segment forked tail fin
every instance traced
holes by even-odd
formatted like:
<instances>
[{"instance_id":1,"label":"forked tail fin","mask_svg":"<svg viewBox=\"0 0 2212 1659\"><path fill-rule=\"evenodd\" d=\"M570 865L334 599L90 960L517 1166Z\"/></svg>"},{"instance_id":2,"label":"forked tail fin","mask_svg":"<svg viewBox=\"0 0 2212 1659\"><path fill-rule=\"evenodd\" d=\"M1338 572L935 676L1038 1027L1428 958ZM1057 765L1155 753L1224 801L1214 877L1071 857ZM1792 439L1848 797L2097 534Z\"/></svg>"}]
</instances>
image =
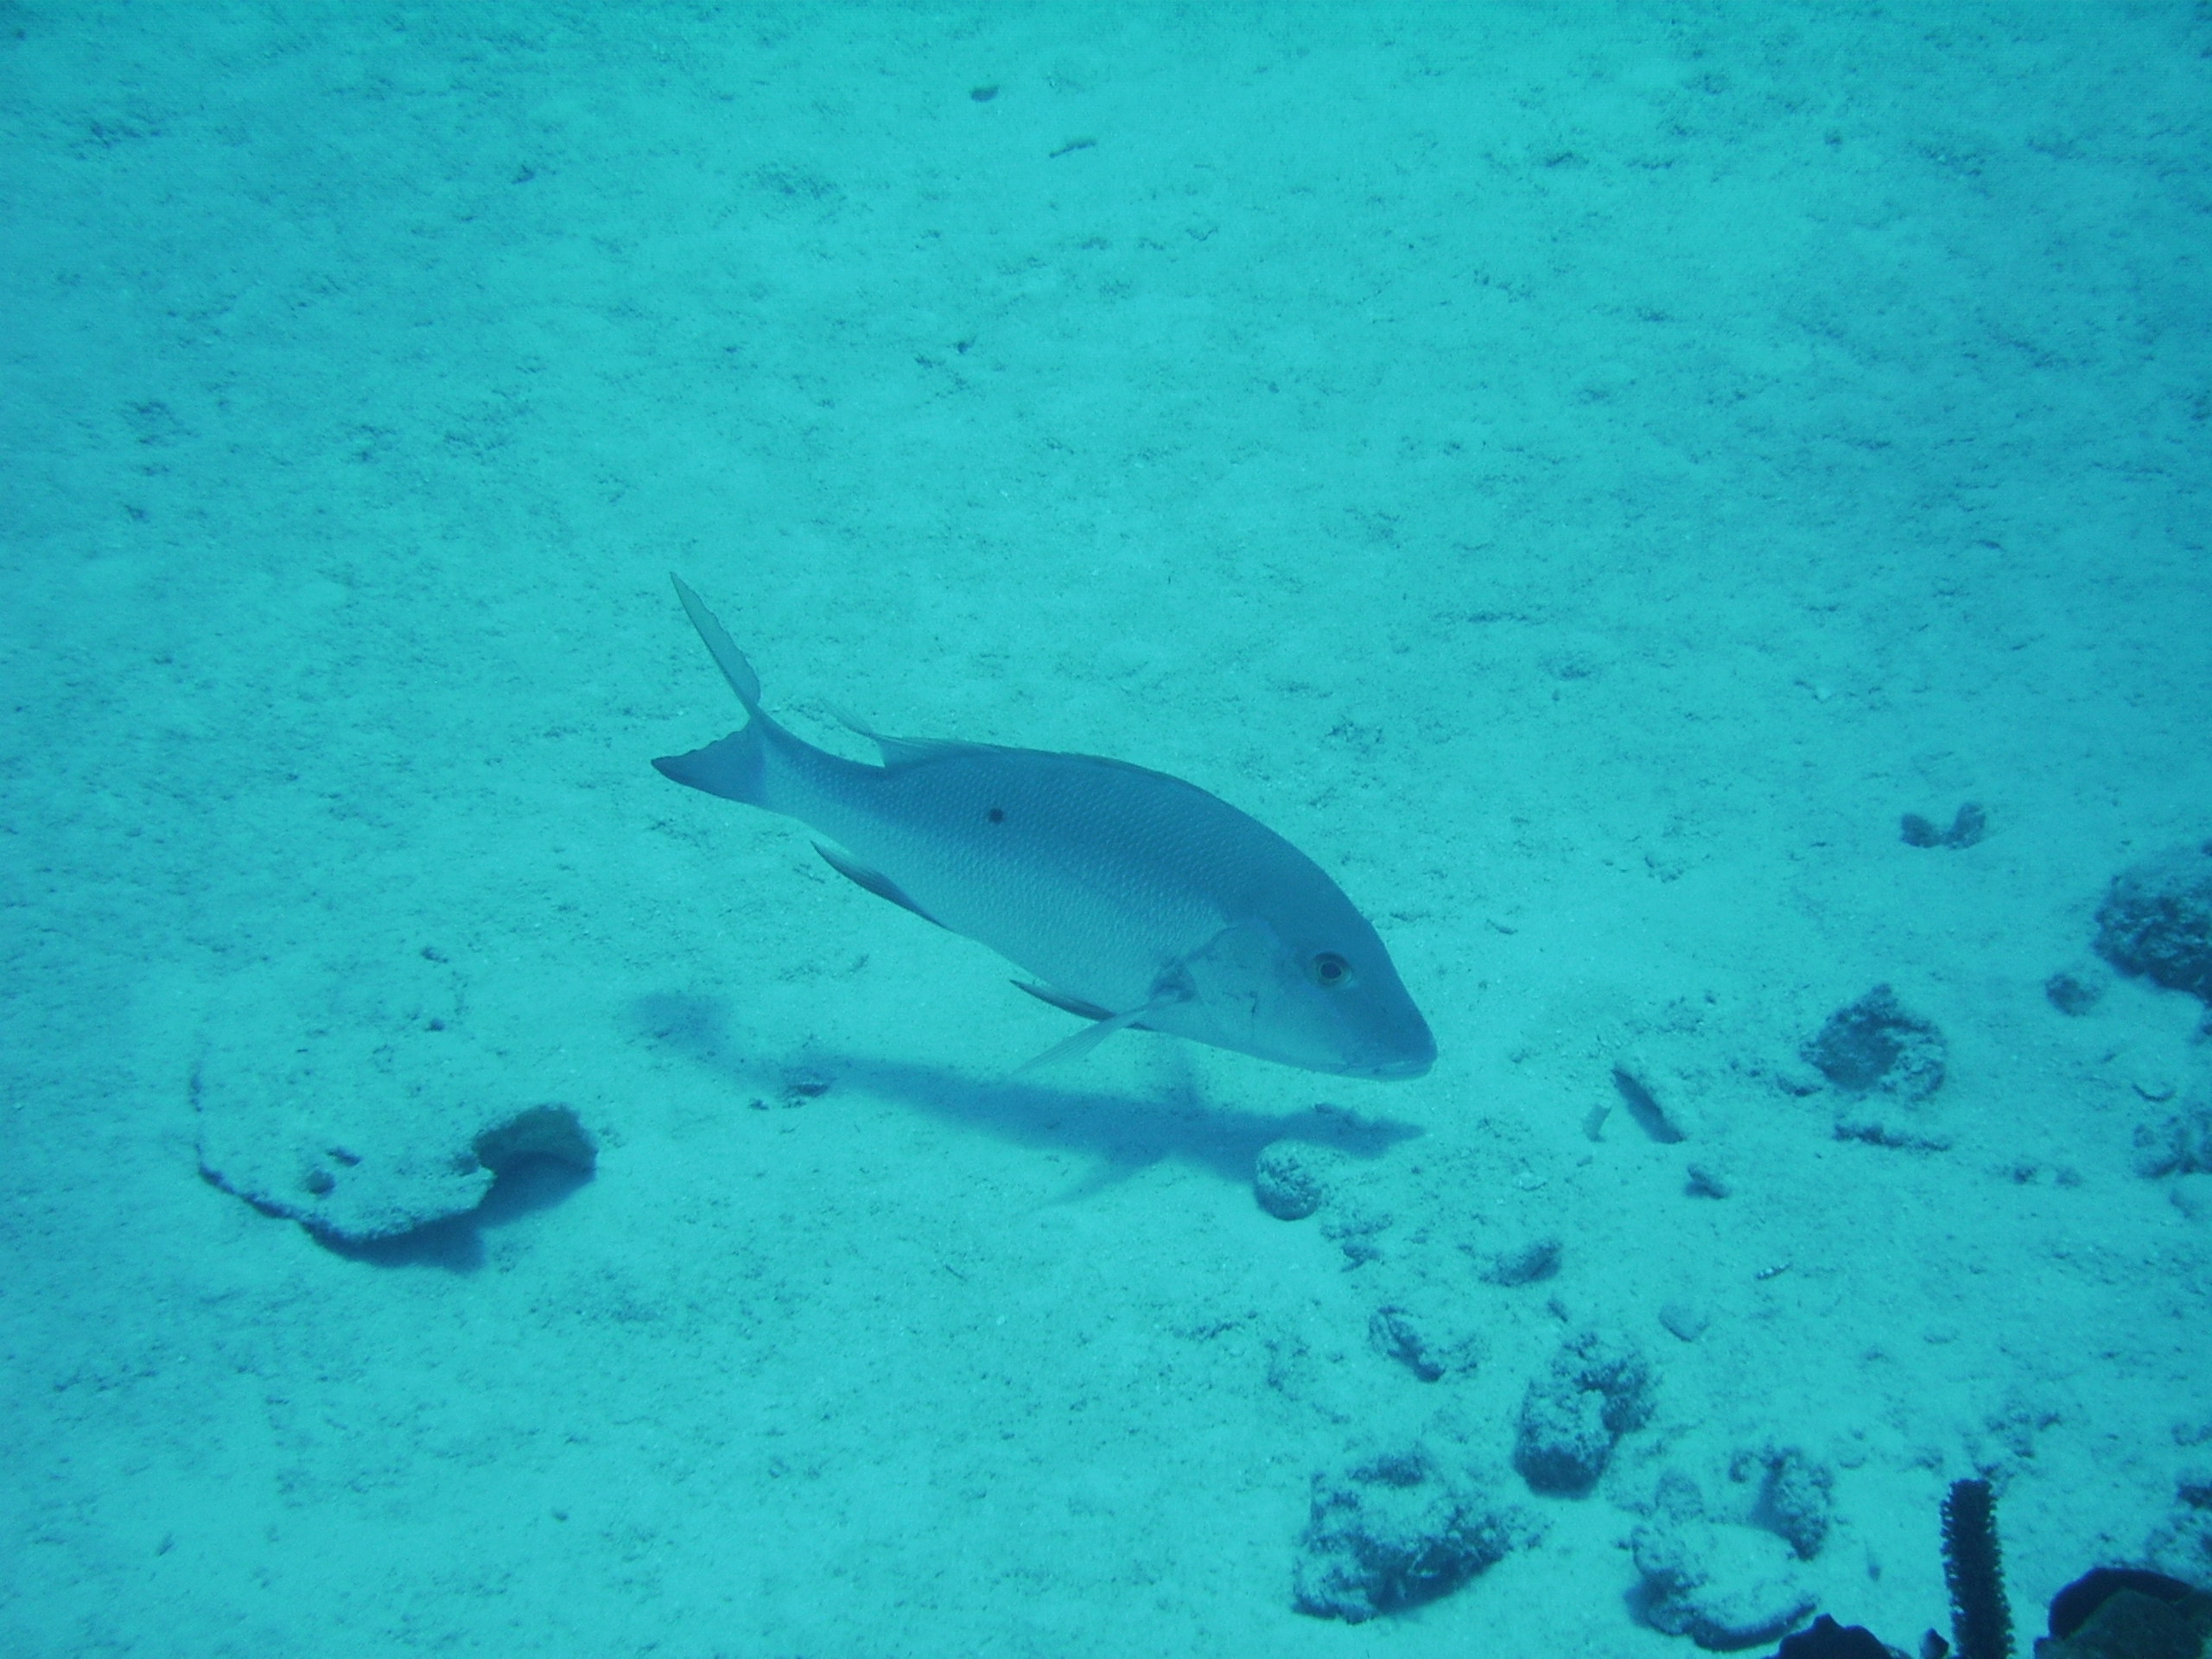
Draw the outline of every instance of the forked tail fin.
<instances>
[{"instance_id":1,"label":"forked tail fin","mask_svg":"<svg viewBox=\"0 0 2212 1659\"><path fill-rule=\"evenodd\" d=\"M684 610L748 714L757 713L760 701L760 683L752 665L696 594L681 578L671 575Z\"/></svg>"},{"instance_id":2,"label":"forked tail fin","mask_svg":"<svg viewBox=\"0 0 2212 1659\"><path fill-rule=\"evenodd\" d=\"M682 755L657 758L652 763L657 770L675 782L723 798L756 805L764 805L765 747L757 722L709 745Z\"/></svg>"},{"instance_id":3,"label":"forked tail fin","mask_svg":"<svg viewBox=\"0 0 2212 1659\"><path fill-rule=\"evenodd\" d=\"M760 688L757 676L747 658L693 590L678 577L671 576L683 608L749 716L745 727L718 741L685 754L656 759L653 766L671 780L715 795L756 805L765 805L766 747L763 730L770 722L759 711Z\"/></svg>"}]
</instances>

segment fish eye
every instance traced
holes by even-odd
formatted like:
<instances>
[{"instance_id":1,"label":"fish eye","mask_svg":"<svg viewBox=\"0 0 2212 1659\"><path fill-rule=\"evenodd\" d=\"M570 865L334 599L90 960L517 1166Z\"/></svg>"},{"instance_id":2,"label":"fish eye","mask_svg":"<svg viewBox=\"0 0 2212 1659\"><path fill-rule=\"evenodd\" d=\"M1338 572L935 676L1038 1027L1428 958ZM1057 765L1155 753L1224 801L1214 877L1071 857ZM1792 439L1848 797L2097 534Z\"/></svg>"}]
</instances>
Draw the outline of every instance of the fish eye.
<instances>
[{"instance_id":1,"label":"fish eye","mask_svg":"<svg viewBox=\"0 0 2212 1659\"><path fill-rule=\"evenodd\" d=\"M1308 975L1314 983L1325 989L1339 989L1346 987L1352 982L1352 969L1346 958L1334 952L1322 951L1312 957L1307 965Z\"/></svg>"}]
</instances>

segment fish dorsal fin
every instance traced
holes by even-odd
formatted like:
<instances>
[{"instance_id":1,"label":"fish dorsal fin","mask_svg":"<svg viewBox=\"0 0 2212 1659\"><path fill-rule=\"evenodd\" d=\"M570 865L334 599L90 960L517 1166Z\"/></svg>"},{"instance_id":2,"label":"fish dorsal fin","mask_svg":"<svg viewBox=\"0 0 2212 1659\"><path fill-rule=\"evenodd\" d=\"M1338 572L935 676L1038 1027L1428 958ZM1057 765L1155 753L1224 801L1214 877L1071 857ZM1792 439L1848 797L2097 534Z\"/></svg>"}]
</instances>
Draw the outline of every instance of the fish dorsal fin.
<instances>
[{"instance_id":1,"label":"fish dorsal fin","mask_svg":"<svg viewBox=\"0 0 2212 1659\"><path fill-rule=\"evenodd\" d=\"M970 743L954 740L905 739L888 736L876 730L842 705L830 703L830 713L847 729L877 746L887 768L963 753L1003 752L995 746Z\"/></svg>"},{"instance_id":2,"label":"fish dorsal fin","mask_svg":"<svg viewBox=\"0 0 2212 1659\"><path fill-rule=\"evenodd\" d=\"M844 705L831 702L826 704L830 712L838 723L861 738L880 744L883 741L880 734L866 723Z\"/></svg>"},{"instance_id":3,"label":"fish dorsal fin","mask_svg":"<svg viewBox=\"0 0 2212 1659\"><path fill-rule=\"evenodd\" d=\"M861 887L910 911L935 925L944 925L911 898L887 875L817 842L815 849L830 867Z\"/></svg>"},{"instance_id":4,"label":"fish dorsal fin","mask_svg":"<svg viewBox=\"0 0 2212 1659\"><path fill-rule=\"evenodd\" d=\"M886 766L893 767L962 755L1021 753L999 746L969 742L955 740L904 739L869 734L882 753Z\"/></svg>"}]
</instances>

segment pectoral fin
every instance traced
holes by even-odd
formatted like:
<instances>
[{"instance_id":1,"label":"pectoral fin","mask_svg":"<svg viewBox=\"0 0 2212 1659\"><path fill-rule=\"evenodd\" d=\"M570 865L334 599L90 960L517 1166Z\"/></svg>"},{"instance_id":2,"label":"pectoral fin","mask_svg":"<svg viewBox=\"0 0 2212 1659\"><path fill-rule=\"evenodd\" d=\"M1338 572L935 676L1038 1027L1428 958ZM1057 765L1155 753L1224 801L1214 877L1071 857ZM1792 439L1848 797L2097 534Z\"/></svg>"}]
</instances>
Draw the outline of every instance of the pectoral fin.
<instances>
[{"instance_id":1,"label":"pectoral fin","mask_svg":"<svg viewBox=\"0 0 2212 1659\"><path fill-rule=\"evenodd\" d=\"M1016 1068L1016 1076L1027 1075L1041 1068L1085 1055L1120 1031L1135 1027L1165 999L1156 999L1154 1002L1120 1014L1107 1015Z\"/></svg>"},{"instance_id":2,"label":"pectoral fin","mask_svg":"<svg viewBox=\"0 0 2212 1659\"><path fill-rule=\"evenodd\" d=\"M1041 1067L1083 1056L1122 1029L1148 1029L1147 1023L1163 1010L1190 1000L1193 992L1185 964L1178 963L1155 981L1149 1000L1138 1007L1117 1014L1048 988L1023 982L1014 982L1020 988L1046 1001L1096 1022L1017 1068L1017 1075L1025 1074Z\"/></svg>"}]
</instances>

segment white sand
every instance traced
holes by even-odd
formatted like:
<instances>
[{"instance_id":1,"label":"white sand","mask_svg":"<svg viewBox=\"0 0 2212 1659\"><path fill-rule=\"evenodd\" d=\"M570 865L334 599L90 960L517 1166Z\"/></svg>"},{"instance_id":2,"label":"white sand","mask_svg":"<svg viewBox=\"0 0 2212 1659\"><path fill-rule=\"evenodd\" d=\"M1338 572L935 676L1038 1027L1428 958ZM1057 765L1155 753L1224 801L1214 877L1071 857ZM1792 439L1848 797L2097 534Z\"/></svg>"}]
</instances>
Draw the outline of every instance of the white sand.
<instances>
[{"instance_id":1,"label":"white sand","mask_svg":"<svg viewBox=\"0 0 2212 1659\"><path fill-rule=\"evenodd\" d=\"M11 1654L1020 1656L1687 1654L1629 1616L1627 1536L1662 1471L1723 1491L1732 1452L1793 1445L1834 1468L1835 1534L1804 1573L1827 1609L1905 1646L1944 1617L1936 1504L1951 1478L1994 1477L2020 1624L2077 1571L2139 1552L2212 1420L2212 1204L2130 1169L2133 1129L2212 1090L2195 1001L2124 982L2072 1020L2040 988L2087 949L2103 884L2132 858L2212 833L2207 23L2183 7L637 11L405 6L10 5L0 10L0 456L6 954L0 995L0 1645ZM666 587L678 567L753 652L771 706L829 742L833 701L893 730L1118 754L1211 787L1312 850L1379 921L1443 1048L1421 1083L1346 1084L1135 1036L1065 1073L1009 1082L1069 1021L1007 988L1004 964L840 881L789 824L672 788L645 762L720 735L736 713ZM431 1002L513 1039L517 1099L568 1101L603 1140L596 1179L410 1261L348 1260L197 1178L192 1067L243 983L315 1022L410 1021ZM1427 1609L1351 1628L1291 1610L1310 1477L1357 1442L1433 1426L1502 1471L1522 1391L1567 1329L1624 1330L1656 1368L1657 1414L1587 1498L1531 1498L1548 1538ZM1950 1037L1942 1154L1836 1141L1833 1102L1774 1086L1827 1013L1884 981ZM1324 1101L1408 1132L1359 1172L1382 1258L1355 1270L1322 1229L1255 1206L1253 1154ZM1474 1375L1425 1384L1369 1344L1369 1316L1402 1294L1446 1300L1487 1345ZM1627 1055L1673 1080L1688 1141L1583 1124ZM1561 1274L1517 1291L1461 1282L1462 1241L1558 1235ZM1897 821L1975 798L1992 830L1968 851L1906 848ZM1712 1316L1693 1344L1656 1321L1672 1299ZM1689 1161L1726 1171L1731 1197L1685 1196Z\"/></svg>"}]
</instances>

